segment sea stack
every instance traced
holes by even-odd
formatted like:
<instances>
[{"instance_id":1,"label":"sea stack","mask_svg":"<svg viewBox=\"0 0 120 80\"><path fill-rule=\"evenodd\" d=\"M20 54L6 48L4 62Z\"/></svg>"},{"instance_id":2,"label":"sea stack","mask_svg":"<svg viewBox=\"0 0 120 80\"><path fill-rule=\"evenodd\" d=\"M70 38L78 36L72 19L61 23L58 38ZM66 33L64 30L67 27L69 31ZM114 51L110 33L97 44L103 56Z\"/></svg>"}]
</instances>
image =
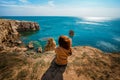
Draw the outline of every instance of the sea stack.
<instances>
[{"instance_id":1,"label":"sea stack","mask_svg":"<svg viewBox=\"0 0 120 80\"><path fill-rule=\"evenodd\" d=\"M73 37L74 35L74 31L72 30L69 31L69 36Z\"/></svg>"}]
</instances>

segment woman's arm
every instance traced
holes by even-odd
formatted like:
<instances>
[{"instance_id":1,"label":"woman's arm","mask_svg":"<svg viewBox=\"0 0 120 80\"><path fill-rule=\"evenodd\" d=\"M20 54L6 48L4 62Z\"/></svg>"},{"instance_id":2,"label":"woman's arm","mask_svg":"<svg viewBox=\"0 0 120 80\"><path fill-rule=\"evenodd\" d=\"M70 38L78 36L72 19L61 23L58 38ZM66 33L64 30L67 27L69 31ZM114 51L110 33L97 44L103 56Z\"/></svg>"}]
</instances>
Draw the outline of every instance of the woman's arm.
<instances>
[{"instance_id":1,"label":"woman's arm","mask_svg":"<svg viewBox=\"0 0 120 80\"><path fill-rule=\"evenodd\" d=\"M72 54L72 49L71 47L68 53L71 57Z\"/></svg>"}]
</instances>

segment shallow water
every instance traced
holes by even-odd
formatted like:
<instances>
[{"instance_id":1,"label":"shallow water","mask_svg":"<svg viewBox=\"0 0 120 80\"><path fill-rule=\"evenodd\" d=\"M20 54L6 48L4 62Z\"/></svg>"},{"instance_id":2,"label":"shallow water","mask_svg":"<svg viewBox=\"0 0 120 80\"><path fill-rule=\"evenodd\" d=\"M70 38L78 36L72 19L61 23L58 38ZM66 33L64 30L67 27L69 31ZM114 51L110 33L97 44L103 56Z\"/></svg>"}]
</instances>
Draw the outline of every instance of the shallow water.
<instances>
[{"instance_id":1,"label":"shallow water","mask_svg":"<svg viewBox=\"0 0 120 80\"><path fill-rule=\"evenodd\" d=\"M21 39L22 39L24 43L28 43L29 41L33 41L36 47L40 46L44 47L45 43L46 45L46 40L50 37L54 38L56 41L57 42L59 36L62 35L68 35L69 37L69 31L72 30L76 33L75 34L73 38L72 36L72 42L73 46L90 46L95 47L107 52L120 52L120 18L113 18L95 17L88 17L84 18L74 17L57 17L53 16L49 17L49 16L44 17L40 16L13 16L9 17L1 17L4 18L18 20L34 21L35 22L39 23L40 27L40 30L36 32L30 32L22 33L22 35Z\"/></svg>"}]
</instances>

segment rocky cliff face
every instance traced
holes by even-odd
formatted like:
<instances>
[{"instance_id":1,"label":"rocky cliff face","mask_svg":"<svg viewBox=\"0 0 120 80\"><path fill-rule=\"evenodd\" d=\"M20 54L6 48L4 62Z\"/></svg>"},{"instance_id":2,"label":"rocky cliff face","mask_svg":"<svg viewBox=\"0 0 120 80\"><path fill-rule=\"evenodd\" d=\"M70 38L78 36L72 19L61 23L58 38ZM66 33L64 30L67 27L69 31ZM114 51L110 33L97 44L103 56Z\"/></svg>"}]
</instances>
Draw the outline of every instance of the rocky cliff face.
<instances>
[{"instance_id":1,"label":"rocky cliff face","mask_svg":"<svg viewBox=\"0 0 120 80\"><path fill-rule=\"evenodd\" d=\"M14 25L17 25L17 31L32 31L39 30L39 25L38 24L34 22L31 22L19 21L14 22L17 23Z\"/></svg>"},{"instance_id":2,"label":"rocky cliff face","mask_svg":"<svg viewBox=\"0 0 120 80\"><path fill-rule=\"evenodd\" d=\"M28 31L40 30L39 29L39 25L38 24L34 22L30 22L20 21L14 20L0 19L0 45L3 44L10 45L19 40L19 34L20 36L19 32Z\"/></svg>"},{"instance_id":3,"label":"rocky cliff face","mask_svg":"<svg viewBox=\"0 0 120 80\"><path fill-rule=\"evenodd\" d=\"M12 27L10 22L6 20L4 21L5 20L0 20L0 44L5 44L6 46L6 44L10 45L11 44L15 41L19 39L19 34L16 29L16 27L12 26L14 27Z\"/></svg>"}]
</instances>

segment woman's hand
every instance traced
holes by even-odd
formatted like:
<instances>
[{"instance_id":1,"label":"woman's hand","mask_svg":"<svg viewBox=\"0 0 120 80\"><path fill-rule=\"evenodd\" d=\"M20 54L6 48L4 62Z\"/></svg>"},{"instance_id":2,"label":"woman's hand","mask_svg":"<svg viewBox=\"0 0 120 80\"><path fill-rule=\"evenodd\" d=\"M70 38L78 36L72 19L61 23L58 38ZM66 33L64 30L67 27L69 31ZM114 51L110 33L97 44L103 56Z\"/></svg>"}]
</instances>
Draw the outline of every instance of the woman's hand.
<instances>
[{"instance_id":1,"label":"woman's hand","mask_svg":"<svg viewBox=\"0 0 120 80\"><path fill-rule=\"evenodd\" d=\"M72 55L72 49L70 47L69 54Z\"/></svg>"}]
</instances>

